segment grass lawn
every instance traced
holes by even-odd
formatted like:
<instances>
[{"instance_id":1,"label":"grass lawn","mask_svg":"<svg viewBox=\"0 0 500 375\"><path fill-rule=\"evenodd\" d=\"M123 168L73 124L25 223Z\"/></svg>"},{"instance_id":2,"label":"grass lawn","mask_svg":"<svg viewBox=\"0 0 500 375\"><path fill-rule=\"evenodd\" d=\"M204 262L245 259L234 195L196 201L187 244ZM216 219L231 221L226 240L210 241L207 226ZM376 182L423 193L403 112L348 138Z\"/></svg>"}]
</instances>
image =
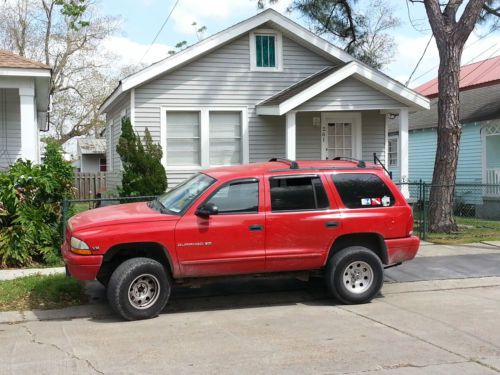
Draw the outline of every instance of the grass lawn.
<instances>
[{"instance_id":1,"label":"grass lawn","mask_svg":"<svg viewBox=\"0 0 500 375\"><path fill-rule=\"evenodd\" d=\"M39 275L28 276L12 280L0 281L0 311L24 310L43 309L52 309L84 304L87 302L87 297L84 292L83 284L76 279L67 277L63 274L45 276Z\"/></svg>"},{"instance_id":2,"label":"grass lawn","mask_svg":"<svg viewBox=\"0 0 500 375\"><path fill-rule=\"evenodd\" d=\"M461 244L478 242L483 241L500 241L500 221L486 220L471 218L455 217L459 226L459 232L449 234L427 233L427 241L440 244Z\"/></svg>"}]
</instances>

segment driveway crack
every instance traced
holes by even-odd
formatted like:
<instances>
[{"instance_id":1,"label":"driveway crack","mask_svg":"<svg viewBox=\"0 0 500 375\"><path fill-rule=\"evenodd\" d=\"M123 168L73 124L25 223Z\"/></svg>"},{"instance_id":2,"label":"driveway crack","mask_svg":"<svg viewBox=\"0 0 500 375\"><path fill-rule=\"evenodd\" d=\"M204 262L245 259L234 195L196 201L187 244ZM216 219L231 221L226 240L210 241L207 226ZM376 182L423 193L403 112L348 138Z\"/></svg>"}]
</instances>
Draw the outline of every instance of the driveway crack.
<instances>
[{"instance_id":1,"label":"driveway crack","mask_svg":"<svg viewBox=\"0 0 500 375\"><path fill-rule=\"evenodd\" d=\"M395 327L383 322L368 316L348 309L344 307L338 307L345 311L357 316L378 324L402 334L432 346L438 349L445 351L450 354L454 355L463 359L467 362L473 362L484 367L489 369L500 373L498 369L488 365L475 358L471 358L432 342L411 333Z\"/></svg>"},{"instance_id":2,"label":"driveway crack","mask_svg":"<svg viewBox=\"0 0 500 375\"><path fill-rule=\"evenodd\" d=\"M101 371L96 368L89 360L82 358L79 357L73 353L67 351L62 348L56 344L43 342L36 339L36 335L25 325L22 325L22 326L28 334L30 337L30 341L35 344L39 345L52 347L61 352L67 356L75 360L84 362L88 367L96 373L99 374L103 374L105 373Z\"/></svg>"}]
</instances>

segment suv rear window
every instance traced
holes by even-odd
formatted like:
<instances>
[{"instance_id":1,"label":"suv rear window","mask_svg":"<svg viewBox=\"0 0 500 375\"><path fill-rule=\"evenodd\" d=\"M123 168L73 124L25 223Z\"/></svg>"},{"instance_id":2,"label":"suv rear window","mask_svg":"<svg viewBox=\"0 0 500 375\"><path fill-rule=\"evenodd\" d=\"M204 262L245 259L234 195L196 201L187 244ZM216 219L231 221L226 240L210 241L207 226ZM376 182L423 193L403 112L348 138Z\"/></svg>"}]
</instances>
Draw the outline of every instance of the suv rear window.
<instances>
[{"instance_id":1,"label":"suv rear window","mask_svg":"<svg viewBox=\"0 0 500 375\"><path fill-rule=\"evenodd\" d=\"M328 208L329 204L327 196L321 180L318 176L289 176L287 177L276 177L270 178L271 198L271 207L272 211L295 211L321 209Z\"/></svg>"},{"instance_id":2,"label":"suv rear window","mask_svg":"<svg viewBox=\"0 0 500 375\"><path fill-rule=\"evenodd\" d=\"M332 175L332 179L342 201L347 208L365 208L387 206L392 206L396 202L390 190L387 186L377 175L368 173L340 173Z\"/></svg>"}]
</instances>

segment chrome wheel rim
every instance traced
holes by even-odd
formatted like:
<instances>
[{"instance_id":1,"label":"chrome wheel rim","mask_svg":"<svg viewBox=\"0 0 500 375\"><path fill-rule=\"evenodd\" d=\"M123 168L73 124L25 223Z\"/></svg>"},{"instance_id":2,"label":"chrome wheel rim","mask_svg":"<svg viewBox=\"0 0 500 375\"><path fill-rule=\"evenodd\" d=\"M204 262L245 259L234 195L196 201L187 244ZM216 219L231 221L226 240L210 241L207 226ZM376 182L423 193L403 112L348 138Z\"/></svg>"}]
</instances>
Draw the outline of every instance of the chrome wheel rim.
<instances>
[{"instance_id":1,"label":"chrome wheel rim","mask_svg":"<svg viewBox=\"0 0 500 375\"><path fill-rule=\"evenodd\" d=\"M159 297L160 291L160 285L158 279L154 275L148 274L144 274L135 278L131 283L128 289L128 298L130 303L134 308L141 309L146 309L153 305Z\"/></svg>"},{"instance_id":2,"label":"chrome wheel rim","mask_svg":"<svg viewBox=\"0 0 500 375\"><path fill-rule=\"evenodd\" d=\"M349 264L345 269L343 273L343 283L348 292L355 294L360 294L368 290L373 283L374 273L372 267L367 263L363 261L357 261Z\"/></svg>"}]
</instances>

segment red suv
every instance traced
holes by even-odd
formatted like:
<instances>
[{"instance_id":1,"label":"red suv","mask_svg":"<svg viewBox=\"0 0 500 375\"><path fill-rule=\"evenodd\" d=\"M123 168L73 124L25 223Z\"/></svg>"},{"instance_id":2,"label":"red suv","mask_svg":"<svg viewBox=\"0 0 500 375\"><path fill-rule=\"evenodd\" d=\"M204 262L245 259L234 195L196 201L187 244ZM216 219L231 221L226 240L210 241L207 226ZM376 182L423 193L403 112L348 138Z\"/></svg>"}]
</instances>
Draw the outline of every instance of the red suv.
<instances>
[{"instance_id":1,"label":"red suv","mask_svg":"<svg viewBox=\"0 0 500 375\"><path fill-rule=\"evenodd\" d=\"M383 283L383 268L415 258L420 240L412 234L413 221L411 209L397 187L380 166L349 160L311 161L293 161L272 158L270 162L206 169L149 203L136 203L105 207L78 214L69 220L62 250L68 272L80 280L98 280L107 287L108 300L115 311L128 320L150 318L159 314L167 303L173 283L194 281L221 276L308 271L322 271L329 290L341 302L351 304L369 302L379 291Z\"/></svg>"}]
</instances>

